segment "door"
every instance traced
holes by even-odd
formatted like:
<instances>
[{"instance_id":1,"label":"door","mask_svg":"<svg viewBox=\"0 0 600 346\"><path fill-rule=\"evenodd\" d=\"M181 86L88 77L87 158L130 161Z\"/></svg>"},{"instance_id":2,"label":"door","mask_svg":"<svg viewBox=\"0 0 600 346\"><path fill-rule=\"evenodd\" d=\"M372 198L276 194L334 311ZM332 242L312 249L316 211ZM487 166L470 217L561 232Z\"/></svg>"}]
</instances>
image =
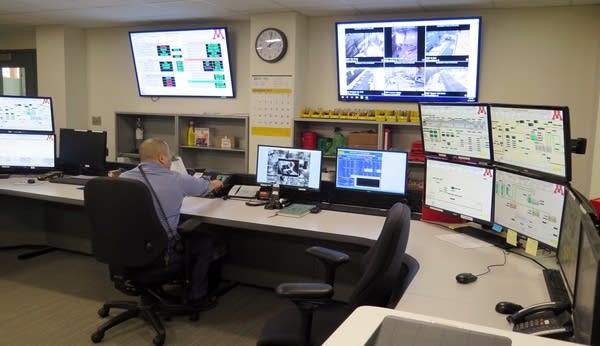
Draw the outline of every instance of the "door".
<instances>
[{"instance_id":1,"label":"door","mask_svg":"<svg viewBox=\"0 0 600 346\"><path fill-rule=\"evenodd\" d=\"M0 85L0 95L23 96L37 96L37 75L36 54L35 50L0 50L0 68L1 72Z\"/></svg>"}]
</instances>

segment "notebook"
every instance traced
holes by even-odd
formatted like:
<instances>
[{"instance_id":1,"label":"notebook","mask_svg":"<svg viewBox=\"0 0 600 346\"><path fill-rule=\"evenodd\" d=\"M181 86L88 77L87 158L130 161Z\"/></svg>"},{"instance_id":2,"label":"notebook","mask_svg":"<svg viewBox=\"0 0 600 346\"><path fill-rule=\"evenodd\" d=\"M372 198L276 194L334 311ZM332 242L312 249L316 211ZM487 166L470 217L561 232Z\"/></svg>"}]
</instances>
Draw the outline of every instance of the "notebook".
<instances>
[{"instance_id":1,"label":"notebook","mask_svg":"<svg viewBox=\"0 0 600 346\"><path fill-rule=\"evenodd\" d=\"M312 208L316 206L315 205L295 203L292 204L281 209L277 214L277 215L293 217L301 217L309 213Z\"/></svg>"}]
</instances>

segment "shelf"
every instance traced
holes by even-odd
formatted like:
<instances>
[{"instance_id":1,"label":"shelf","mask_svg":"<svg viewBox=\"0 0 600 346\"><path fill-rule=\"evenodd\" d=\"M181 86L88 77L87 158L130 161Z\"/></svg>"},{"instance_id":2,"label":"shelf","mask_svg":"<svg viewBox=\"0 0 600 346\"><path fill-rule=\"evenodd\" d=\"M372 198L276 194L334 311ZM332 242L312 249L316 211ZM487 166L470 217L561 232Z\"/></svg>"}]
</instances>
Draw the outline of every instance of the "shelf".
<instances>
[{"instance_id":1,"label":"shelf","mask_svg":"<svg viewBox=\"0 0 600 346\"><path fill-rule=\"evenodd\" d=\"M139 159L139 155L138 153L134 153L122 152L117 154L117 157L124 157L136 159Z\"/></svg>"},{"instance_id":2,"label":"shelf","mask_svg":"<svg viewBox=\"0 0 600 346\"><path fill-rule=\"evenodd\" d=\"M394 122L386 121L364 120L341 119L321 118L295 118L294 121L299 122L307 122L328 123L326 122L333 123L340 123L361 124L365 124L378 125L376 124L399 126L410 126L408 127L416 126L420 126L420 123L408 122Z\"/></svg>"},{"instance_id":3,"label":"shelf","mask_svg":"<svg viewBox=\"0 0 600 346\"><path fill-rule=\"evenodd\" d=\"M229 149L229 148L209 147L189 146L188 146L183 145L179 147L182 149L195 150L201 150L218 151L237 152L244 153L247 151L244 149L235 148Z\"/></svg>"}]
</instances>

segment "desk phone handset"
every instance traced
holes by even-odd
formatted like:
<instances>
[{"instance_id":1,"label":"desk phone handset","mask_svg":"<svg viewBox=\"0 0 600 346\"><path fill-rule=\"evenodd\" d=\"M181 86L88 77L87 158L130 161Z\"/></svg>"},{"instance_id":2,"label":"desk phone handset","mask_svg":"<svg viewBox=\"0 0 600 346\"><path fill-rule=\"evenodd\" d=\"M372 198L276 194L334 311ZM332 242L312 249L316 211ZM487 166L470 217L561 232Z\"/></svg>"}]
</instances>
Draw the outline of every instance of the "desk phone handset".
<instances>
[{"instance_id":1,"label":"desk phone handset","mask_svg":"<svg viewBox=\"0 0 600 346\"><path fill-rule=\"evenodd\" d=\"M514 323L513 331L534 335L558 338L562 338L572 334L572 323L570 311L570 302L548 302L533 305L522 309L511 315L507 316L508 321Z\"/></svg>"}]
</instances>

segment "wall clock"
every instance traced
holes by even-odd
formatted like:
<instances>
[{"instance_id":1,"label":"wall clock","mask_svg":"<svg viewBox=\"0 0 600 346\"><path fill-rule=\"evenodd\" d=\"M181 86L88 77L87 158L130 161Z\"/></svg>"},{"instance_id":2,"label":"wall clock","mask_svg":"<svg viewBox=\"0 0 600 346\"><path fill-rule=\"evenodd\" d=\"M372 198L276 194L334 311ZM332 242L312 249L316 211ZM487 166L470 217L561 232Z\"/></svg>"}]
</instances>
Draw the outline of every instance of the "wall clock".
<instances>
[{"instance_id":1,"label":"wall clock","mask_svg":"<svg viewBox=\"0 0 600 346\"><path fill-rule=\"evenodd\" d=\"M274 28L266 28L259 33L256 39L255 48L257 55L266 62L271 63L277 62L283 58L287 51L287 46L288 44L286 36L281 30Z\"/></svg>"}]
</instances>

